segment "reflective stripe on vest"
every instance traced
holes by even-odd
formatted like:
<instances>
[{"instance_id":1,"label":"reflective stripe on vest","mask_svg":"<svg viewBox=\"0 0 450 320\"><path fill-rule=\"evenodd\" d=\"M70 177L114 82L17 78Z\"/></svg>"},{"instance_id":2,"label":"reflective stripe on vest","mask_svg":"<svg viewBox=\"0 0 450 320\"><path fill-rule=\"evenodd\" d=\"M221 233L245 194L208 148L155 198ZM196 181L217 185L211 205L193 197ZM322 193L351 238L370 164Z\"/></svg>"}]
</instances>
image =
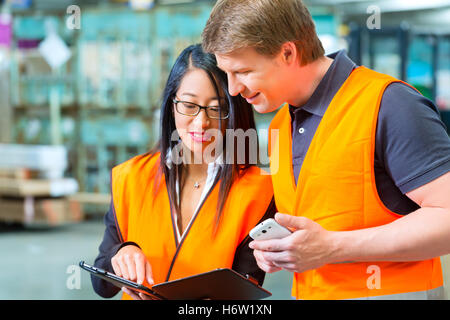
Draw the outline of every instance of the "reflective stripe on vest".
<instances>
[{"instance_id":1,"label":"reflective stripe on vest","mask_svg":"<svg viewBox=\"0 0 450 320\"><path fill-rule=\"evenodd\" d=\"M219 193L219 182L214 186L179 243L177 243L165 179L162 175L158 189L154 188L160 159L159 154L151 158L147 156L138 156L114 168L112 172L112 196L121 238L125 241L133 241L139 245L150 262L155 283L160 283L168 280L172 280L219 268L231 268L232 266L236 249L265 213L273 197L273 192L270 175L261 174L261 170L256 167L249 168L242 177L238 178L233 184L226 202L217 232L214 233L216 214L217 201Z\"/></svg>"},{"instance_id":2,"label":"reflective stripe on vest","mask_svg":"<svg viewBox=\"0 0 450 320\"><path fill-rule=\"evenodd\" d=\"M439 287L434 289L416 292L399 293L399 294L386 295L367 297L352 299L355 300L441 300L445 299L444 286Z\"/></svg>"},{"instance_id":3,"label":"reflective stripe on vest","mask_svg":"<svg viewBox=\"0 0 450 320\"><path fill-rule=\"evenodd\" d=\"M389 84L398 80L363 67L358 67L351 74L333 98L319 125L303 162L297 184L295 184L292 166L292 141L291 120L287 104L283 106L272 120L270 131L274 137L269 138L272 179L278 211L298 216L304 216L311 219L329 231L346 231L373 227L387 224L401 217L384 206L377 192L374 170L375 137L379 106L384 90ZM348 299L411 292L419 292L434 289L443 285L442 272L439 257L430 260L409 262L374 262L331 264L295 275L291 294L298 299ZM379 289L371 290L370 279L372 265L377 267L381 275Z\"/></svg>"}]
</instances>

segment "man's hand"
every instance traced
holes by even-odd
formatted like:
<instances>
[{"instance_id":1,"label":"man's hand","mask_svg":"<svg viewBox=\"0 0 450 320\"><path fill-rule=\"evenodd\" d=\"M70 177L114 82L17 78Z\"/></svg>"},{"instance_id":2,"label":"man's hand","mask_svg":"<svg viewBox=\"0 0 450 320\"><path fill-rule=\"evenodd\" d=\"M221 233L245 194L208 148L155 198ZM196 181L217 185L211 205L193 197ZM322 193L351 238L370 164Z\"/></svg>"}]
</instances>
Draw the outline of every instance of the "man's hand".
<instances>
[{"instance_id":1,"label":"man's hand","mask_svg":"<svg viewBox=\"0 0 450 320\"><path fill-rule=\"evenodd\" d=\"M277 213L274 218L279 224L292 230L294 233L282 239L253 241L249 244L250 248L254 249L254 253L258 266L264 271L270 273L278 271L282 269L293 272L301 272L312 269L318 268L328 263L332 262L330 259L333 252L333 244L330 238L331 232L326 230L314 221L304 217L298 217L285 214Z\"/></svg>"},{"instance_id":2,"label":"man's hand","mask_svg":"<svg viewBox=\"0 0 450 320\"><path fill-rule=\"evenodd\" d=\"M136 246L132 245L127 245L120 249L117 253L111 260L112 266L115 274L128 280L134 281L139 284L143 284L146 279L149 285L153 285L154 283L151 266L141 249Z\"/></svg>"}]
</instances>

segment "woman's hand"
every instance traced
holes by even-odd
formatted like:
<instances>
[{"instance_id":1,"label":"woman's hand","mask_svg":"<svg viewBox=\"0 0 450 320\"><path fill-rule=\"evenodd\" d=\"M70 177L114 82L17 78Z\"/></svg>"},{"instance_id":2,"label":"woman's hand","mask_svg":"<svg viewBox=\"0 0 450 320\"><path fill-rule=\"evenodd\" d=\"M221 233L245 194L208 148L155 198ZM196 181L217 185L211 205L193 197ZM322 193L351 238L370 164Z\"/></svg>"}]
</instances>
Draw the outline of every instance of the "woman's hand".
<instances>
[{"instance_id":1,"label":"woman's hand","mask_svg":"<svg viewBox=\"0 0 450 320\"><path fill-rule=\"evenodd\" d=\"M135 282L139 284L143 284L145 279L149 286L153 285L154 283L151 266L144 254L140 248L134 245L127 245L120 249L116 254L111 260L112 266L114 271L116 275Z\"/></svg>"}]
</instances>

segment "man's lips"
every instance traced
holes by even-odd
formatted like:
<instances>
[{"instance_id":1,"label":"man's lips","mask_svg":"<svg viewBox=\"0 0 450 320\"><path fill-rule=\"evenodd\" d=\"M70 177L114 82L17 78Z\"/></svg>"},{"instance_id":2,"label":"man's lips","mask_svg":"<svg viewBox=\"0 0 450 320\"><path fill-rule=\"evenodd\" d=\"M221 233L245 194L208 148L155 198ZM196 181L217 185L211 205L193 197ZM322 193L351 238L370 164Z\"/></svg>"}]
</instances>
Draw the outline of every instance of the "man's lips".
<instances>
[{"instance_id":1,"label":"man's lips","mask_svg":"<svg viewBox=\"0 0 450 320\"><path fill-rule=\"evenodd\" d=\"M247 102L251 104L259 95L261 93L258 93L254 94L254 95L250 97L245 97L244 95L244 97L247 101Z\"/></svg>"}]
</instances>

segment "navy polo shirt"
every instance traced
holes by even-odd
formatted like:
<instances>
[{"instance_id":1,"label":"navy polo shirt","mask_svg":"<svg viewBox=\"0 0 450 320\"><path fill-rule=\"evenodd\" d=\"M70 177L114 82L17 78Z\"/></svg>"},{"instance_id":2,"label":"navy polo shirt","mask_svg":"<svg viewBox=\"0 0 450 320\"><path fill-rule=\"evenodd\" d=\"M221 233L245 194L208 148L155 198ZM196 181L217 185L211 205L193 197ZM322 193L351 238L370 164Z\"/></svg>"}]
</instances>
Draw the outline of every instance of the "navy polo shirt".
<instances>
[{"instance_id":1,"label":"navy polo shirt","mask_svg":"<svg viewBox=\"0 0 450 320\"><path fill-rule=\"evenodd\" d=\"M428 99L424 97L408 86L402 83L392 83L386 89L382 98L378 118L376 134L374 167L376 184L380 198L388 209L399 214L406 214L419 209L418 205L408 198L405 194L441 176L450 170L450 140L436 106ZM357 65L345 55L343 50L327 56L334 61L310 98L302 107L289 106L292 123L292 152L294 177L297 182L302 164L315 132L321 120L334 96L353 70Z\"/></svg>"}]
</instances>

